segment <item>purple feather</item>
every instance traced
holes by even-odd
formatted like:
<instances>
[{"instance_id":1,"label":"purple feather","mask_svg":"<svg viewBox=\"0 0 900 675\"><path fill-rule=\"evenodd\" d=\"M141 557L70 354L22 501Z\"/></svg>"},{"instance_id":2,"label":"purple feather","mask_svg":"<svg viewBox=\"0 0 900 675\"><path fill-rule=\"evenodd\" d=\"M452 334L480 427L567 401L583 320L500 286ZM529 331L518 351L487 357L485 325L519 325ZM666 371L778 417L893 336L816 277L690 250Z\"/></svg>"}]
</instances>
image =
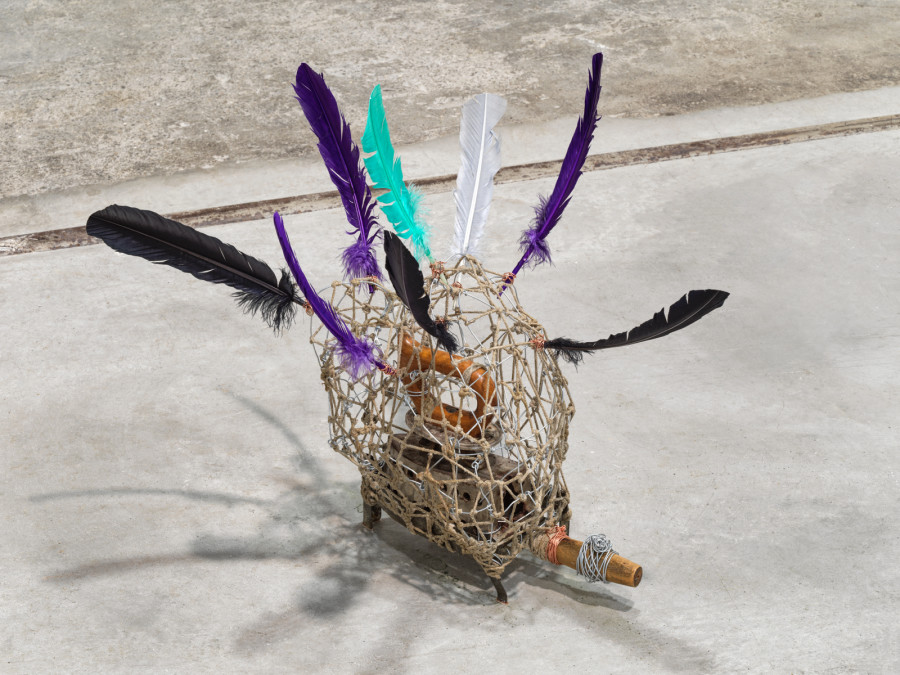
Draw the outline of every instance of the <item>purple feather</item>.
<instances>
[{"instance_id":1,"label":"purple feather","mask_svg":"<svg viewBox=\"0 0 900 675\"><path fill-rule=\"evenodd\" d=\"M340 195L348 221L353 228L348 234L357 234L357 241L345 250L342 256L345 268L345 277L349 279L370 276L382 278L373 247L380 232L374 211L375 201L366 180L365 170L361 163L359 150L353 141L349 126L341 114L336 101L321 75L312 70L308 64L302 63L298 69L294 89L296 96L313 131L319 139L318 148L331 177Z\"/></svg>"},{"instance_id":2,"label":"purple feather","mask_svg":"<svg viewBox=\"0 0 900 675\"><path fill-rule=\"evenodd\" d=\"M562 164L561 170L554 189L549 198L541 196L539 205L535 209L535 219L532 227L524 232L520 241L523 252L522 257L512 273L516 275L526 263L536 264L550 261L549 247L545 240L550 231L555 227L570 199L588 153L598 117L597 108L600 91L600 73L603 57L600 52L593 56L588 85L585 96L584 112L578 123Z\"/></svg>"},{"instance_id":3,"label":"purple feather","mask_svg":"<svg viewBox=\"0 0 900 675\"><path fill-rule=\"evenodd\" d=\"M385 365L375 358L375 346L366 340L356 337L330 304L322 299L308 281L302 271L292 248L280 214L275 211L274 222L276 231L286 262L303 294L315 313L338 342L336 353L345 371L355 380L371 371L373 366L383 370Z\"/></svg>"},{"instance_id":4,"label":"purple feather","mask_svg":"<svg viewBox=\"0 0 900 675\"><path fill-rule=\"evenodd\" d=\"M345 249L342 255L342 259L349 279L373 276L381 279L381 274L379 266L373 250L368 241L361 237L353 244Z\"/></svg>"}]
</instances>

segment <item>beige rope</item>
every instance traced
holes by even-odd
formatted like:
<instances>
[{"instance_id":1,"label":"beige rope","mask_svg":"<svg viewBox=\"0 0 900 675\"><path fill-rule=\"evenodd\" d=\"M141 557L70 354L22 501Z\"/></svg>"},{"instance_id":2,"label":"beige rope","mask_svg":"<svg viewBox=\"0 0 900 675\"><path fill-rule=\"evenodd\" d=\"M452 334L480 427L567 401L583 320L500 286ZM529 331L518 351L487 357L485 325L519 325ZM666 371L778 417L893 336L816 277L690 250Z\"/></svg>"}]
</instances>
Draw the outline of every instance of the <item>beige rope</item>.
<instances>
[{"instance_id":1,"label":"beige rope","mask_svg":"<svg viewBox=\"0 0 900 675\"><path fill-rule=\"evenodd\" d=\"M445 318L450 331L461 340L463 357L485 368L496 386L497 404L473 432L414 414L411 395L401 381L412 377L423 400L419 410L430 411L438 405L474 411L480 394L459 379L436 371L434 365L412 373L399 366L400 334L405 331L421 344L437 350L434 340L417 326L396 296L381 283L374 283L374 293L368 293L371 278L332 284L331 303L356 335L369 337L381 350L389 372L374 371L353 383L334 360L332 339L318 322L313 322L311 338L320 360L322 380L329 399L330 446L356 464L362 476L361 493L366 504L381 506L397 516L409 530L447 549L471 555L489 575L498 579L504 568L536 537L542 536L569 518L568 493L561 467L567 449L568 425L574 412L567 384L553 357L540 347L544 329L520 305L513 285L497 298L505 276L484 270L476 259L466 257L426 281L433 316Z\"/></svg>"}]
</instances>

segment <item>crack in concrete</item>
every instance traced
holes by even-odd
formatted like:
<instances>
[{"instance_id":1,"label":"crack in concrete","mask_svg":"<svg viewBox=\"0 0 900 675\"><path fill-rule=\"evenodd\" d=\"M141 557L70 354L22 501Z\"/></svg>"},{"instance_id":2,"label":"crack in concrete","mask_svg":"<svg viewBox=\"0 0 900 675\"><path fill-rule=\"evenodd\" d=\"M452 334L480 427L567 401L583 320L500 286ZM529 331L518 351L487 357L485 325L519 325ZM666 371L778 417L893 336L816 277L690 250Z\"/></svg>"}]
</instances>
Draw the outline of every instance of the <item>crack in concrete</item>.
<instances>
[{"instance_id":1,"label":"crack in concrete","mask_svg":"<svg viewBox=\"0 0 900 675\"><path fill-rule=\"evenodd\" d=\"M611 152L588 156L583 169L588 172L738 151L891 130L900 128L900 113L875 117L771 131ZM166 214L172 219L194 228L200 228L269 218L275 210L287 216L340 207L341 203L336 190ZM0 257L92 245L100 242L87 234L83 226L16 235L0 238ZM503 167L495 175L495 185L549 178L558 174L563 161L555 160ZM456 175L443 175L414 181L423 193L430 194L451 191L456 183ZM373 190L374 195L382 194L385 190Z\"/></svg>"}]
</instances>

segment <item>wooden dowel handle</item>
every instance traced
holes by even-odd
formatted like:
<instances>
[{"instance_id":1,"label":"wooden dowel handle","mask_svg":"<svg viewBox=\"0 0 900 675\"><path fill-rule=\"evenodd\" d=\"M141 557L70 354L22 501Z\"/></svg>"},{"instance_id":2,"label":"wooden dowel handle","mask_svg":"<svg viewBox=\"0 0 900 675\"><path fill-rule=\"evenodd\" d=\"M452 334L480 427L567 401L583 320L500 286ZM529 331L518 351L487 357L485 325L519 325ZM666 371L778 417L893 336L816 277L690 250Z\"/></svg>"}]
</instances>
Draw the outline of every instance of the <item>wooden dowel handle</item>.
<instances>
[{"instance_id":1,"label":"wooden dowel handle","mask_svg":"<svg viewBox=\"0 0 900 675\"><path fill-rule=\"evenodd\" d=\"M606 572L607 581L631 587L638 587L642 577L642 567L635 563L615 553L609 561ZM583 543L584 542L566 537L560 541L556 550L556 556L558 563L576 570L576 562Z\"/></svg>"},{"instance_id":2,"label":"wooden dowel handle","mask_svg":"<svg viewBox=\"0 0 900 675\"><path fill-rule=\"evenodd\" d=\"M408 371L425 369L431 367L432 362L437 372L454 377L472 389L476 396L476 407L474 411L452 409L439 401L429 413L423 412L422 379L413 379L408 372L402 376L402 381L410 394L417 413L436 423L446 422L451 426L461 427L464 432L475 438L479 438L494 418L494 413L485 411L496 407L498 397L496 385L484 367L476 365L472 360L453 355L443 350L432 350L421 345L406 333L401 333L400 365Z\"/></svg>"}]
</instances>

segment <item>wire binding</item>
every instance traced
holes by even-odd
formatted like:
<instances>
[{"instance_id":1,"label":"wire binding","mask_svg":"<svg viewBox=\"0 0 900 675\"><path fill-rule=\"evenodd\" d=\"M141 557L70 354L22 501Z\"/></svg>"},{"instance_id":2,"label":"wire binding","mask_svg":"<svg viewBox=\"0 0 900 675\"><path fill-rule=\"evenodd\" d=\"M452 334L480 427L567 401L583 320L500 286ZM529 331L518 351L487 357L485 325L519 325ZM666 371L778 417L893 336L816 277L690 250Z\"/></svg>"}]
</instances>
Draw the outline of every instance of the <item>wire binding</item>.
<instances>
[{"instance_id":1,"label":"wire binding","mask_svg":"<svg viewBox=\"0 0 900 675\"><path fill-rule=\"evenodd\" d=\"M590 536L582 545L576 560L576 572L585 577L591 582L601 581L608 584L606 575L608 566L611 558L618 553L613 550L609 539L603 534L596 534Z\"/></svg>"},{"instance_id":2,"label":"wire binding","mask_svg":"<svg viewBox=\"0 0 900 675\"><path fill-rule=\"evenodd\" d=\"M557 558L557 550L559 545L563 539L567 538L566 526L558 526L551 531L549 543L547 549L547 557L549 562L558 565L560 564Z\"/></svg>"}]
</instances>

